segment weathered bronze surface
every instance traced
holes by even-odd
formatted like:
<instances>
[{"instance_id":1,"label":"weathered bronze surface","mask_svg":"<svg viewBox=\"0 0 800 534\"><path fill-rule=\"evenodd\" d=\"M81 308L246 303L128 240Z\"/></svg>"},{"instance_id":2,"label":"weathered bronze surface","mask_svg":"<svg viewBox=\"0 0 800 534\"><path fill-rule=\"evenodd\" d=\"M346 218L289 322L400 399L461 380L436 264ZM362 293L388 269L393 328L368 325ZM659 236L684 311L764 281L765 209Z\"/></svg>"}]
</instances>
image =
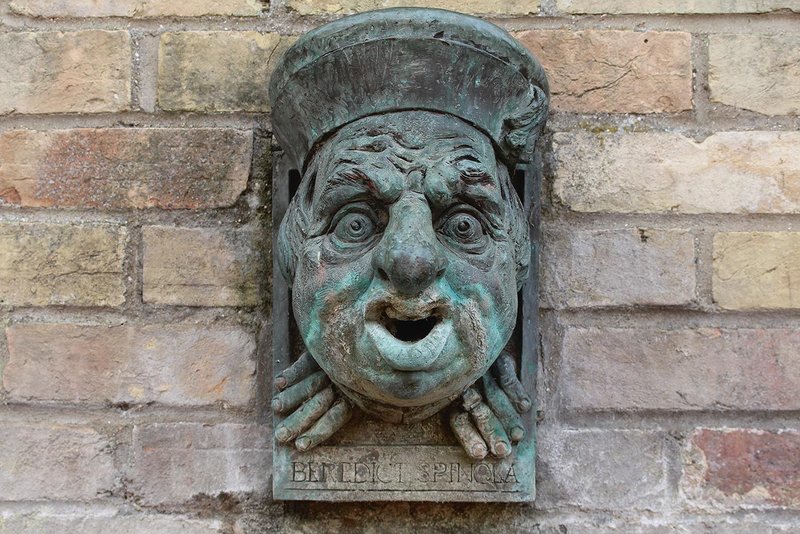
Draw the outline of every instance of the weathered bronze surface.
<instances>
[{"instance_id":1,"label":"weathered bronze surface","mask_svg":"<svg viewBox=\"0 0 800 534\"><path fill-rule=\"evenodd\" d=\"M391 9L347 17L310 32L289 49L278 66L270 88L274 132L286 156L276 170L275 213L284 216L277 239L277 265L291 288L291 306L300 336L295 360L288 339L287 294L276 286L275 301L275 497L286 499L366 500L528 500L533 498L534 454L531 389L536 350L514 349L534 342L535 282L529 275L532 257L529 225L534 211L520 202L512 178L521 176L525 196L538 195L531 150L546 119L548 96L546 77L537 62L505 32L486 22L452 12L428 9ZM518 322L518 292L527 281L524 318ZM287 207L288 187L278 183L302 176Z\"/></svg>"}]
</instances>

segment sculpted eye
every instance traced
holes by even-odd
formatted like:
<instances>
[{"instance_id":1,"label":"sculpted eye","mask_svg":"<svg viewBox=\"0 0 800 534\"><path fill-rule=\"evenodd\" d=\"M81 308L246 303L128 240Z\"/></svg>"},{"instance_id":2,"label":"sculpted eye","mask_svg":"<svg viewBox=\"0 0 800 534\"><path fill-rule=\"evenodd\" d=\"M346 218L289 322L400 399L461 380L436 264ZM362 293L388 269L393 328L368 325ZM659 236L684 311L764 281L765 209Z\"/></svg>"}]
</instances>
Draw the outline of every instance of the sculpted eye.
<instances>
[{"instance_id":1,"label":"sculpted eye","mask_svg":"<svg viewBox=\"0 0 800 534\"><path fill-rule=\"evenodd\" d=\"M471 215L466 213L457 213L448 219L443 228L444 232L462 242L472 242L482 237L483 233L482 227L479 221Z\"/></svg>"},{"instance_id":2,"label":"sculpted eye","mask_svg":"<svg viewBox=\"0 0 800 534\"><path fill-rule=\"evenodd\" d=\"M458 211L446 217L440 226L438 230L451 243L468 252L475 253L481 253L487 244L487 237L482 223L476 215L465 211Z\"/></svg>"},{"instance_id":3,"label":"sculpted eye","mask_svg":"<svg viewBox=\"0 0 800 534\"><path fill-rule=\"evenodd\" d=\"M375 233L376 225L369 215L359 212L350 212L340 218L334 229L334 235L340 240L346 243L359 243L369 238Z\"/></svg>"}]
</instances>

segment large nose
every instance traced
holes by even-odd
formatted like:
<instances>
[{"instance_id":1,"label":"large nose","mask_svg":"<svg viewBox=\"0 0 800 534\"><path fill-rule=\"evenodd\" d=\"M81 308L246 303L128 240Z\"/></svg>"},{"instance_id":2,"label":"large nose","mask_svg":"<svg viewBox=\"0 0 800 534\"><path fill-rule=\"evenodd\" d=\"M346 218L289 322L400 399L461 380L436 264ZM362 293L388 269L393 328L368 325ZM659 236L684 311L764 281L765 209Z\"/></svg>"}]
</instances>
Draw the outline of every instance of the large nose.
<instances>
[{"instance_id":1,"label":"large nose","mask_svg":"<svg viewBox=\"0 0 800 534\"><path fill-rule=\"evenodd\" d=\"M439 277L443 274L447 265L447 259L435 235L431 212L424 197L416 193L410 193L405 195L394 204L390 210L389 223L380 242L373 255L373 266L378 276L388 281L398 293L408 296L417 295L425 290Z\"/></svg>"}]
</instances>

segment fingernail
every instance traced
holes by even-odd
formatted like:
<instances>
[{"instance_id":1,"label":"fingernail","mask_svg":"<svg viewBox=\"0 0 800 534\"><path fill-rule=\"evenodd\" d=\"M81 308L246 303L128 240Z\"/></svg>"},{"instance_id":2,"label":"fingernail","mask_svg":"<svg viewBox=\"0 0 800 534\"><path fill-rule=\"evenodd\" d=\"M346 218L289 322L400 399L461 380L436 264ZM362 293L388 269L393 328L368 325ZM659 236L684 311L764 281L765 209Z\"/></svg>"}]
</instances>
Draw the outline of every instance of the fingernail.
<instances>
[{"instance_id":1,"label":"fingernail","mask_svg":"<svg viewBox=\"0 0 800 534\"><path fill-rule=\"evenodd\" d=\"M525 432L524 428L520 427L515 427L511 429L510 434L510 438L515 442L521 441L524 438Z\"/></svg>"},{"instance_id":2,"label":"fingernail","mask_svg":"<svg viewBox=\"0 0 800 534\"><path fill-rule=\"evenodd\" d=\"M271 400L271 406L273 411L276 412L280 412L282 408L282 404L279 399L275 398Z\"/></svg>"},{"instance_id":3,"label":"fingernail","mask_svg":"<svg viewBox=\"0 0 800 534\"><path fill-rule=\"evenodd\" d=\"M519 403L520 408L523 412L527 412L531 407L532 404L529 398L523 398Z\"/></svg>"},{"instance_id":4,"label":"fingernail","mask_svg":"<svg viewBox=\"0 0 800 534\"><path fill-rule=\"evenodd\" d=\"M483 459L487 454L487 450L485 444L476 444L471 447L470 452L470 456L475 459Z\"/></svg>"},{"instance_id":5,"label":"fingernail","mask_svg":"<svg viewBox=\"0 0 800 534\"><path fill-rule=\"evenodd\" d=\"M307 438L297 438L297 439L294 443L294 445L297 449L299 451L303 451L307 449L311 446L311 440Z\"/></svg>"},{"instance_id":6,"label":"fingernail","mask_svg":"<svg viewBox=\"0 0 800 534\"><path fill-rule=\"evenodd\" d=\"M286 387L287 383L287 382L286 378L282 376L279 376L275 379L274 384L277 389L282 390Z\"/></svg>"},{"instance_id":7,"label":"fingernail","mask_svg":"<svg viewBox=\"0 0 800 534\"><path fill-rule=\"evenodd\" d=\"M494 454L499 457L504 457L508 455L511 451L510 447L507 443L500 441L495 444Z\"/></svg>"},{"instance_id":8,"label":"fingernail","mask_svg":"<svg viewBox=\"0 0 800 534\"><path fill-rule=\"evenodd\" d=\"M276 437L280 442L284 442L288 441L291 437L291 433L288 429L284 428L279 428L276 433Z\"/></svg>"}]
</instances>

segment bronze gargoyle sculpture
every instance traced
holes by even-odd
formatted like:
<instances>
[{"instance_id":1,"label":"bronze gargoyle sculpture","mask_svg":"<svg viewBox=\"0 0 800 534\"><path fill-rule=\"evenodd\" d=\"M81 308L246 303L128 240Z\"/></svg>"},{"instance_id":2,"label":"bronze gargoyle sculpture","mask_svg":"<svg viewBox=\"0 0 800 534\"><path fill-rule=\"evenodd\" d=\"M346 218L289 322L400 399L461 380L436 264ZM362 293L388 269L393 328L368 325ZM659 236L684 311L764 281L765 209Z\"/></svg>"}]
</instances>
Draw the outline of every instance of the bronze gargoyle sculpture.
<instances>
[{"instance_id":1,"label":"bronze gargoyle sculpture","mask_svg":"<svg viewBox=\"0 0 800 534\"><path fill-rule=\"evenodd\" d=\"M291 285L292 308L306 351L276 377L273 410L285 416L275 428L276 439L303 452L323 442L346 423L355 407L383 420L399 423L418 421L448 408L453 431L470 458L505 457L525 434L518 414L531 409L531 399L518 380L508 343L517 320L517 293L527 277L531 255L528 222L510 177L520 157L530 153L547 116L548 90L545 74L535 59L504 31L484 21L451 12L429 9L391 9L348 17L316 29L294 43L277 66L270 88L274 134L302 178L281 226L277 248L281 270Z\"/></svg>"}]
</instances>

